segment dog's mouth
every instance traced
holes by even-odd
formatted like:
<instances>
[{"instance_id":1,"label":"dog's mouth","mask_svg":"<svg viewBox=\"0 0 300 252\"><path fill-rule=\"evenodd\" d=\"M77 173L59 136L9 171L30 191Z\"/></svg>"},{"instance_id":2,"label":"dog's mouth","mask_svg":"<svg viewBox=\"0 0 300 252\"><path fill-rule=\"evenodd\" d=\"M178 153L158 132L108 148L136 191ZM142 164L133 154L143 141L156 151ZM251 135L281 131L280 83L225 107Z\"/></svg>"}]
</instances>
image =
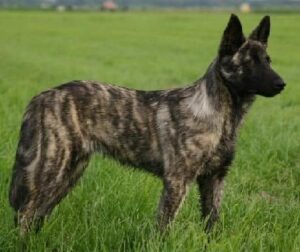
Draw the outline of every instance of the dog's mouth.
<instances>
[{"instance_id":1,"label":"dog's mouth","mask_svg":"<svg viewBox=\"0 0 300 252\"><path fill-rule=\"evenodd\" d=\"M279 87L281 88L277 87L273 90L275 91L273 96L280 94L285 88L283 87Z\"/></svg>"},{"instance_id":2,"label":"dog's mouth","mask_svg":"<svg viewBox=\"0 0 300 252\"><path fill-rule=\"evenodd\" d=\"M274 84L274 89L277 93L281 93L284 89L286 85L286 83L281 80L277 82Z\"/></svg>"},{"instance_id":3,"label":"dog's mouth","mask_svg":"<svg viewBox=\"0 0 300 252\"><path fill-rule=\"evenodd\" d=\"M275 87L274 89L277 93L281 93L285 88L286 87Z\"/></svg>"},{"instance_id":4,"label":"dog's mouth","mask_svg":"<svg viewBox=\"0 0 300 252\"><path fill-rule=\"evenodd\" d=\"M285 88L286 84L282 81L278 83L275 83L272 89L272 92L270 89L270 93L266 94L263 95L267 97L272 97L277 95L281 93Z\"/></svg>"},{"instance_id":5,"label":"dog's mouth","mask_svg":"<svg viewBox=\"0 0 300 252\"><path fill-rule=\"evenodd\" d=\"M265 97L273 97L281 93L284 89L284 87L274 87L273 89L268 91L269 92L258 92L257 94L261 95Z\"/></svg>"}]
</instances>

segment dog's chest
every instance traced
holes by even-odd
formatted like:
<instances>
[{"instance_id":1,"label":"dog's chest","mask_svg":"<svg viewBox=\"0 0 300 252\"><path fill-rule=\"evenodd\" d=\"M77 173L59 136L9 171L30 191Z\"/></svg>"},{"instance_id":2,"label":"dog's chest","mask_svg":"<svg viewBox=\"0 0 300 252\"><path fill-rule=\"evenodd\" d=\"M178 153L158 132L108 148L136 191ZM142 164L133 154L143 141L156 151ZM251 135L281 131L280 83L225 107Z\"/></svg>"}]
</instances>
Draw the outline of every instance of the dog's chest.
<instances>
[{"instance_id":1,"label":"dog's chest","mask_svg":"<svg viewBox=\"0 0 300 252\"><path fill-rule=\"evenodd\" d=\"M202 128L206 130L199 134L191 135L188 141L189 143L186 148L185 157L189 158L188 164L196 169L198 174L205 173L212 173L224 170L226 170L233 160L235 148L236 130L231 121L226 118L222 118L225 119L220 121L218 127L216 124L212 130L211 125Z\"/></svg>"},{"instance_id":2,"label":"dog's chest","mask_svg":"<svg viewBox=\"0 0 300 252\"><path fill-rule=\"evenodd\" d=\"M207 159L205 165L205 173L210 173L226 171L230 165L234 157L235 150L236 132L237 129L232 124L229 120L225 120L223 125L221 134L218 142L214 149L211 153L209 157Z\"/></svg>"}]
</instances>

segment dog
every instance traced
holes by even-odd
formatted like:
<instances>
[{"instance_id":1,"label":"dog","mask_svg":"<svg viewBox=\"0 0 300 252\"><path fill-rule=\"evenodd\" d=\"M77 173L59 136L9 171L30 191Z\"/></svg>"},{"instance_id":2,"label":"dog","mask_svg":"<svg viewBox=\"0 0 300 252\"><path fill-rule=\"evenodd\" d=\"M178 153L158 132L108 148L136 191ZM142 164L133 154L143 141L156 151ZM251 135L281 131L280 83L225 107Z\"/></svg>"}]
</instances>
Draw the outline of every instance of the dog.
<instances>
[{"instance_id":1,"label":"dog","mask_svg":"<svg viewBox=\"0 0 300 252\"><path fill-rule=\"evenodd\" d=\"M217 220L223 191L224 179L234 158L236 137L243 118L258 94L269 98L280 93L285 87L284 81L271 67L271 61L266 51L270 29L270 16L265 16L249 37L245 38L239 18L232 14L222 37L217 56L210 65L203 77L187 87L156 91L145 91L129 89L108 84L103 84L92 81L73 81L44 92L33 98L27 108L23 118L10 187L9 200L16 213L15 219L23 234L33 230L39 230L45 217L50 215L52 210L67 194L82 175L92 153L99 152L131 166L145 170L163 179L163 190L158 209L158 227L164 231L176 214L190 186L195 180L198 185L202 216L206 221L205 227L208 232Z\"/></svg>"}]
</instances>

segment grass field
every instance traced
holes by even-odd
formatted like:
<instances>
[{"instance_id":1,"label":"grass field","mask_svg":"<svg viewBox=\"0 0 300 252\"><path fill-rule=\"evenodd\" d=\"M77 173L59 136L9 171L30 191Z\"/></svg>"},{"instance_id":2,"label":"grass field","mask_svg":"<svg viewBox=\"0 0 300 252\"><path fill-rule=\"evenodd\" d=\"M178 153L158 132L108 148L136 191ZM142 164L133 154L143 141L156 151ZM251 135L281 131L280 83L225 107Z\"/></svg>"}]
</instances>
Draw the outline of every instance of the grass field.
<instances>
[{"instance_id":1,"label":"grass field","mask_svg":"<svg viewBox=\"0 0 300 252\"><path fill-rule=\"evenodd\" d=\"M272 99L258 98L246 120L239 137L236 158L228 177L220 220L208 244L199 215L197 190L193 187L169 234L163 239L155 228L156 209L162 186L159 180L147 174L122 167L114 161L95 156L78 185L72 192L55 210L40 234L31 236L28 245L29 251L204 251L210 251L300 251L300 66L300 14L273 14L272 19L272 31L269 49L274 67L284 78L289 85L284 93ZM0 214L0 251L17 251L20 247L19 238L13 224L13 212L8 203L8 188L22 114L31 97L43 90L74 79L92 79L115 83L128 87L150 90L186 85L200 77L215 56L222 32L229 17L228 13L174 12L96 13L10 12L0 11ZM240 15L247 34L259 22L262 14Z\"/></svg>"}]
</instances>

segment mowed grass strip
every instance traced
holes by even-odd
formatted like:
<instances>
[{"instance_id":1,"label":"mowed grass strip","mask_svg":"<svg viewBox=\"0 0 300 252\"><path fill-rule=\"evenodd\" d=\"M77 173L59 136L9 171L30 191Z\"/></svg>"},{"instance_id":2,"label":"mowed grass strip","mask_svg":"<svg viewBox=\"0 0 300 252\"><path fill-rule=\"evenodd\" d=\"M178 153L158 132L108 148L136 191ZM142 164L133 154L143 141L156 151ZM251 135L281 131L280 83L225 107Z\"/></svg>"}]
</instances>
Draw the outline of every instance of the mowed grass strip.
<instances>
[{"instance_id":1,"label":"mowed grass strip","mask_svg":"<svg viewBox=\"0 0 300 252\"><path fill-rule=\"evenodd\" d=\"M205 249L209 251L300 251L300 143L300 95L299 74L300 14L271 14L272 28L269 49L274 68L282 75L288 84L284 93L272 99L258 98L246 119L238 141L236 158L228 177L222 209L221 219L209 242L200 220L197 189L193 187L168 235L162 238L155 226L156 210L162 186L160 181L150 175L124 167L112 160L95 156L78 184L72 192L55 210L39 234L30 236L27 246L30 251L200 251ZM8 189L22 114L31 97L46 89L74 79L92 79L144 90L161 89L189 84L201 76L215 56L222 33L230 13L176 12L72 13L1 11L0 18L0 175L0 251L17 251L22 245L13 224L13 212L8 203ZM261 19L262 14L240 15L245 29L248 34Z\"/></svg>"}]
</instances>

